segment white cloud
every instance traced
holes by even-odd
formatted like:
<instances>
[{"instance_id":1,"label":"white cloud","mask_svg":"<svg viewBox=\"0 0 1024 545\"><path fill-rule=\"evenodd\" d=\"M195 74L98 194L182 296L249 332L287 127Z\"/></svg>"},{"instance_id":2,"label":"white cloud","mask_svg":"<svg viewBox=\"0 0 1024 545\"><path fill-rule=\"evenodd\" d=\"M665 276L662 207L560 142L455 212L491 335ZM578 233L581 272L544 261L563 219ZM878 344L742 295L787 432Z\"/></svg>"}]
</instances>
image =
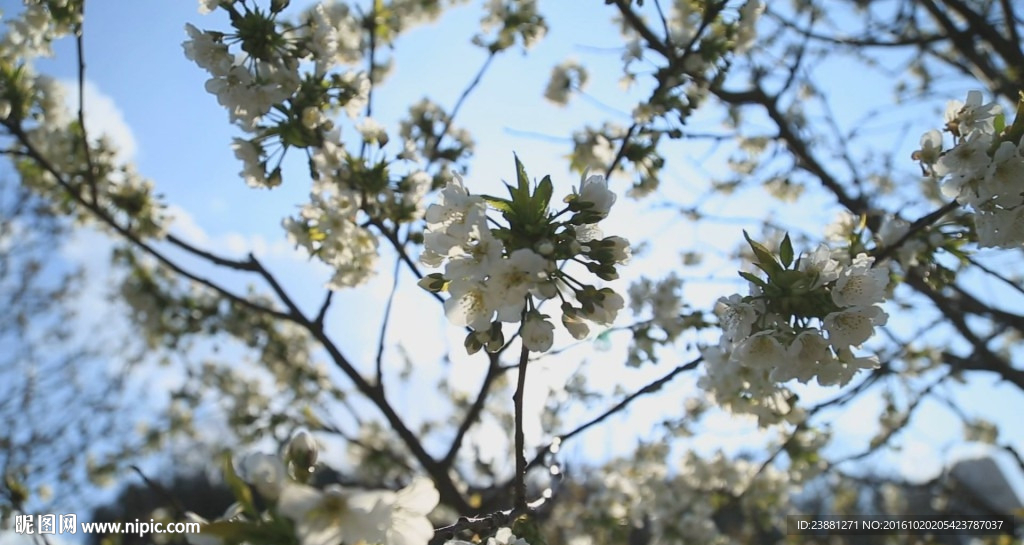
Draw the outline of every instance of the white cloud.
<instances>
[{"instance_id":1,"label":"white cloud","mask_svg":"<svg viewBox=\"0 0 1024 545\"><path fill-rule=\"evenodd\" d=\"M117 156L118 160L127 162L133 160L137 147L135 138L121 111L111 97L103 93L93 82L86 80L83 89L83 98L85 105L85 125L90 138L95 138L100 135L104 135L113 142L118 151ZM59 84L64 88L66 96L66 103L73 115L77 115L79 104L78 85L76 81L68 80L60 80Z\"/></svg>"},{"instance_id":2,"label":"white cloud","mask_svg":"<svg viewBox=\"0 0 1024 545\"><path fill-rule=\"evenodd\" d=\"M181 207L172 204L167 207L166 212L168 217L171 218L171 230L184 239L195 244L205 245L209 243L209 238L203 228L197 223L192 215Z\"/></svg>"}]
</instances>

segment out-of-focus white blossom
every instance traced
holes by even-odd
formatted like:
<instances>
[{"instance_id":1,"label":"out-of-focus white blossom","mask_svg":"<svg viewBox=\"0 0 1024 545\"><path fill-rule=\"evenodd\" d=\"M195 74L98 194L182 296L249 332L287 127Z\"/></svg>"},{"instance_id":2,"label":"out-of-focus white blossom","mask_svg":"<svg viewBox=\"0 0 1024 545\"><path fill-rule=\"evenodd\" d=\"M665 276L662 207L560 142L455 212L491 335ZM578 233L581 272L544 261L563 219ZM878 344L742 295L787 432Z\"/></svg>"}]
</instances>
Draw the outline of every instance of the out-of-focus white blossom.
<instances>
[{"instance_id":1,"label":"out-of-focus white blossom","mask_svg":"<svg viewBox=\"0 0 1024 545\"><path fill-rule=\"evenodd\" d=\"M570 59L554 67L544 94L545 98L561 106L568 104L569 97L574 90L582 90L586 84L588 77L587 73L583 66L574 60Z\"/></svg>"},{"instance_id":2,"label":"out-of-focus white blossom","mask_svg":"<svg viewBox=\"0 0 1024 545\"><path fill-rule=\"evenodd\" d=\"M994 103L984 104L981 91L970 91L965 102L950 101L945 114L946 130L954 136L954 147L940 152L933 165L929 163L936 150L941 150L941 140L933 129L922 137L922 150L914 154L925 168L925 174L930 176L940 185L943 195L972 210L979 247L1020 248L1024 243L1024 198L1021 187L1024 182L1024 156L1021 152L1021 142L1004 140L1008 136L995 134L995 119L1002 114L1001 106ZM927 138L929 145L927 154L924 143Z\"/></svg>"},{"instance_id":3,"label":"out-of-focus white blossom","mask_svg":"<svg viewBox=\"0 0 1024 545\"><path fill-rule=\"evenodd\" d=\"M278 511L295 522L296 531L302 545L336 545L340 542L351 543L376 543L384 545L425 545L433 535L433 527L427 517L437 504L440 496L430 480L418 477L413 483L398 492L349 490L336 485L329 485L323 490L291 482L283 488L277 503Z\"/></svg>"}]
</instances>

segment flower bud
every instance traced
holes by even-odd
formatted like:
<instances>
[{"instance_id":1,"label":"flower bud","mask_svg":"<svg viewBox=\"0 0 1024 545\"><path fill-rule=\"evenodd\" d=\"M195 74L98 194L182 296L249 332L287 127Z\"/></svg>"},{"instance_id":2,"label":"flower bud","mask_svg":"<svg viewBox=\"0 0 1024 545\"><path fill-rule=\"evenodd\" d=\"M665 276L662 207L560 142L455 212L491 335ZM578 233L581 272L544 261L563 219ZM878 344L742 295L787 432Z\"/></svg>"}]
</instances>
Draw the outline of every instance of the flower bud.
<instances>
[{"instance_id":1,"label":"flower bud","mask_svg":"<svg viewBox=\"0 0 1024 545\"><path fill-rule=\"evenodd\" d=\"M467 351L468 356L474 354L483 348L483 344L478 337L478 333L474 331L468 333L464 342L464 346Z\"/></svg>"},{"instance_id":2,"label":"flower bud","mask_svg":"<svg viewBox=\"0 0 1024 545\"><path fill-rule=\"evenodd\" d=\"M270 188L276 187L282 184L282 172L280 167L276 167L271 173L270 177L267 180L266 186Z\"/></svg>"},{"instance_id":3,"label":"flower bud","mask_svg":"<svg viewBox=\"0 0 1024 545\"><path fill-rule=\"evenodd\" d=\"M315 465L318 455L318 448L315 440L311 434L305 430L299 430L291 439L286 448L286 459L296 473L303 471L308 471Z\"/></svg>"},{"instance_id":4,"label":"flower bud","mask_svg":"<svg viewBox=\"0 0 1024 545\"><path fill-rule=\"evenodd\" d=\"M575 339L580 340L586 338L589 333L589 327L579 314L578 310L565 303L562 308L563 312L562 319L562 324Z\"/></svg>"},{"instance_id":5,"label":"flower bud","mask_svg":"<svg viewBox=\"0 0 1024 545\"><path fill-rule=\"evenodd\" d=\"M312 106L310 106L303 109L301 119L302 124L306 129L313 130L318 126L322 117L319 109Z\"/></svg>"},{"instance_id":6,"label":"flower bud","mask_svg":"<svg viewBox=\"0 0 1024 545\"><path fill-rule=\"evenodd\" d=\"M553 243L549 240L545 239L536 243L535 248L536 252L541 255L547 257L554 253L555 247Z\"/></svg>"},{"instance_id":7,"label":"flower bud","mask_svg":"<svg viewBox=\"0 0 1024 545\"><path fill-rule=\"evenodd\" d=\"M423 278L418 281L418 286L433 293L443 292L447 284L447 281L441 273L433 273L423 277Z\"/></svg>"}]
</instances>

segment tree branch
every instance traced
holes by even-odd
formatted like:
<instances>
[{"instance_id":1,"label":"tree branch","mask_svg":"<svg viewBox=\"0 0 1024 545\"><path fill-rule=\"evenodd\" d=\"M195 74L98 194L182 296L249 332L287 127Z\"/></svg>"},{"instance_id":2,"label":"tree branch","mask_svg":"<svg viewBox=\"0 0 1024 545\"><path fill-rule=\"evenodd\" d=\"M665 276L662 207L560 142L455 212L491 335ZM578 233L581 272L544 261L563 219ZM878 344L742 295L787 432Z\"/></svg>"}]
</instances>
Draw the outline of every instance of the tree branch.
<instances>
[{"instance_id":1,"label":"tree branch","mask_svg":"<svg viewBox=\"0 0 1024 545\"><path fill-rule=\"evenodd\" d=\"M656 392L682 372L695 369L704 358L698 357L690 362L678 366L665 375L627 396L604 412L572 430L558 436L556 440L540 448L535 456L527 465L528 469L542 463L545 456L556 446L580 434L590 428L602 422L611 416L623 410L639 397L651 393Z\"/></svg>"}]
</instances>

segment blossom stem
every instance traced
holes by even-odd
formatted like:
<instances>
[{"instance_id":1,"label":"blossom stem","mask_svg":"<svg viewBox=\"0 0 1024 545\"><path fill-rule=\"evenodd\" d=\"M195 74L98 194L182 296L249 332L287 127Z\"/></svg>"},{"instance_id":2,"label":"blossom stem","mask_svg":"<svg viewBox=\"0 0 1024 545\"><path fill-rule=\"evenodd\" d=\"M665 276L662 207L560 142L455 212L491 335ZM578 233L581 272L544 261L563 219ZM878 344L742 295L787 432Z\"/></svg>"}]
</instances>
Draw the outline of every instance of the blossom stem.
<instances>
[{"instance_id":1,"label":"blossom stem","mask_svg":"<svg viewBox=\"0 0 1024 545\"><path fill-rule=\"evenodd\" d=\"M526 371L529 355L529 351L524 342L521 351L518 369L518 380L517 389L513 397L515 429L514 433L516 472L514 483L514 506L517 511L523 511L527 508L526 495L526 486L525 482L527 466L525 455L523 424L523 406ZM525 310L523 320L525 322Z\"/></svg>"},{"instance_id":2,"label":"blossom stem","mask_svg":"<svg viewBox=\"0 0 1024 545\"><path fill-rule=\"evenodd\" d=\"M571 282L582 288L586 287L586 285L565 272L559 271L558 277L567 283L567 284Z\"/></svg>"}]
</instances>

